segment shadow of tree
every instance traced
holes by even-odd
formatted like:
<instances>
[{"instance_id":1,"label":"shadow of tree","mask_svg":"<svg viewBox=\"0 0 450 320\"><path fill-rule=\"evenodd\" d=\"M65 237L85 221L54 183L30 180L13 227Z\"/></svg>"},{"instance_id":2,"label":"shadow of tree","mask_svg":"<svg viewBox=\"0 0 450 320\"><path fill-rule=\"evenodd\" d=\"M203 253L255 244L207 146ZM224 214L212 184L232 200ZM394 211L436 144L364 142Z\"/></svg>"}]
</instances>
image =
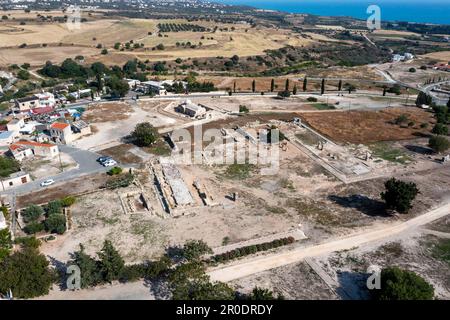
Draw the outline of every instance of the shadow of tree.
<instances>
[{"instance_id":1,"label":"shadow of tree","mask_svg":"<svg viewBox=\"0 0 450 320\"><path fill-rule=\"evenodd\" d=\"M61 290L65 290L67 289L67 285L66 283L68 275L66 275L66 271L67 267L66 263L62 262L51 256L47 256L50 263L55 269L58 275L58 279L57 284Z\"/></svg>"},{"instance_id":2,"label":"shadow of tree","mask_svg":"<svg viewBox=\"0 0 450 320\"><path fill-rule=\"evenodd\" d=\"M372 199L362 195L340 196L335 195L331 195L327 198L343 207L348 208L353 208L369 216L378 216L385 217L390 216L386 210L384 202L378 200Z\"/></svg>"},{"instance_id":3,"label":"shadow of tree","mask_svg":"<svg viewBox=\"0 0 450 320\"><path fill-rule=\"evenodd\" d=\"M159 277L155 279L145 279L144 281L144 285L148 288L155 298L157 300L168 300L172 297L171 296L170 290L167 283L163 278Z\"/></svg>"},{"instance_id":4,"label":"shadow of tree","mask_svg":"<svg viewBox=\"0 0 450 320\"><path fill-rule=\"evenodd\" d=\"M406 145L405 148L412 152L417 153L424 155L429 155L433 154L433 150L430 148L425 147L421 146L411 145Z\"/></svg>"},{"instance_id":5,"label":"shadow of tree","mask_svg":"<svg viewBox=\"0 0 450 320\"><path fill-rule=\"evenodd\" d=\"M341 272L338 272L337 275L339 287L336 289L336 293L344 300L366 300L370 299L370 292L366 284L369 274L361 272L354 272L345 271Z\"/></svg>"}]
</instances>

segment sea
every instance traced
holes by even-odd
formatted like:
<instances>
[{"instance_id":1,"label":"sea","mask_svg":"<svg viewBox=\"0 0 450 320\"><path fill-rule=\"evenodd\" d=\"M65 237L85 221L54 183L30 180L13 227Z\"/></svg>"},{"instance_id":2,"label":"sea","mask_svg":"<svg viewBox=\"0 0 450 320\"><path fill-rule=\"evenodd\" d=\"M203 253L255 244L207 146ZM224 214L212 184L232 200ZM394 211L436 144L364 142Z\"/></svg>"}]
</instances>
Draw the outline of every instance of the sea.
<instances>
[{"instance_id":1,"label":"sea","mask_svg":"<svg viewBox=\"0 0 450 320\"><path fill-rule=\"evenodd\" d=\"M384 21L397 21L423 23L444 24L450 24L450 0L374 0L370 1L366 0L216 0L213 2L236 5L246 5L262 9L282 11L292 13L306 13L327 16L348 16L361 19L367 19L369 15L366 9L371 5L378 5L381 10L381 19Z\"/></svg>"}]
</instances>

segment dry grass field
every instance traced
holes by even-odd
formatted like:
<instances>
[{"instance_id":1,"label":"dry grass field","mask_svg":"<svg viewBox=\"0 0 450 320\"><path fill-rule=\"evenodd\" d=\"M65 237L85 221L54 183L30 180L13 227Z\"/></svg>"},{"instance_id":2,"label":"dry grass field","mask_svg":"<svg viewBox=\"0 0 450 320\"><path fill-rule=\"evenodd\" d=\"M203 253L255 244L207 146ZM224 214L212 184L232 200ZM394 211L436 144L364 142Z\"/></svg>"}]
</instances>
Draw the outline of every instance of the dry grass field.
<instances>
[{"instance_id":1,"label":"dry grass field","mask_svg":"<svg viewBox=\"0 0 450 320\"><path fill-rule=\"evenodd\" d=\"M390 141L417 138L424 134L429 134L429 129L420 128L421 123L430 123L433 119L432 114L428 112L418 109L404 108L393 108L380 111L353 111L334 113L302 113L300 117L315 129L337 142L364 143L372 143L382 141ZM398 125L394 123L396 118L403 114L408 116L408 121L402 126ZM409 121L415 122L413 126L406 126Z\"/></svg>"},{"instance_id":2,"label":"dry grass field","mask_svg":"<svg viewBox=\"0 0 450 320\"><path fill-rule=\"evenodd\" d=\"M199 21L194 23L210 29L219 28L216 32L209 31L201 32L167 32L162 37L158 35L157 23L190 23L185 20L175 19L170 20L130 19L126 18L108 19L101 19L94 15L90 16L87 22L83 22L80 29L70 30L65 23L49 22L41 22L36 19L37 13L13 12L8 20L0 23L0 64L4 65L27 62L37 66L47 61L58 62L79 54L85 56L88 63L100 61L110 65L119 64L134 58L151 61L223 56L230 57L234 55L245 56L263 54L266 49L277 49L287 45L298 46L306 46L321 40L331 41L331 39L306 39L297 34L292 34L285 30L275 30L263 27L252 28L248 25L216 24L212 22ZM144 48L122 51L112 49L115 43L123 44L131 41L135 43L144 44ZM100 55L100 50L95 48L99 44L110 51L108 55ZM61 12L46 12L41 15L60 17L65 15ZM197 47L182 47L175 44L189 42ZM163 44L166 50L151 50L159 44ZM26 25L20 25L19 19L26 19ZM27 48L18 49L21 44L27 44ZM48 48L58 46L58 50Z\"/></svg>"},{"instance_id":3,"label":"dry grass field","mask_svg":"<svg viewBox=\"0 0 450 320\"><path fill-rule=\"evenodd\" d=\"M441 62L448 63L450 60L450 51L442 51L440 52L435 52L424 55L423 56L423 57L431 59L440 61Z\"/></svg>"}]
</instances>

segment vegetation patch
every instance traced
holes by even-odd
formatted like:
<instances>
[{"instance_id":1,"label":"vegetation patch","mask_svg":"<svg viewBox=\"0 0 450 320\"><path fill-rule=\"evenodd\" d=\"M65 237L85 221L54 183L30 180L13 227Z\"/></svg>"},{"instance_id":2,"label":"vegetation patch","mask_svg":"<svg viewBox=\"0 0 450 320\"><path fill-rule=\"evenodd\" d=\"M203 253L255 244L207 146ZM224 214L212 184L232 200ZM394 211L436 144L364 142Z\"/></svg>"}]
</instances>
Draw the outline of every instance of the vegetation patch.
<instances>
[{"instance_id":1,"label":"vegetation patch","mask_svg":"<svg viewBox=\"0 0 450 320\"><path fill-rule=\"evenodd\" d=\"M374 156L390 162L393 162L403 164L410 163L412 160L405 152L397 148L393 147L387 143L382 142L374 144L369 146L372 151Z\"/></svg>"}]
</instances>

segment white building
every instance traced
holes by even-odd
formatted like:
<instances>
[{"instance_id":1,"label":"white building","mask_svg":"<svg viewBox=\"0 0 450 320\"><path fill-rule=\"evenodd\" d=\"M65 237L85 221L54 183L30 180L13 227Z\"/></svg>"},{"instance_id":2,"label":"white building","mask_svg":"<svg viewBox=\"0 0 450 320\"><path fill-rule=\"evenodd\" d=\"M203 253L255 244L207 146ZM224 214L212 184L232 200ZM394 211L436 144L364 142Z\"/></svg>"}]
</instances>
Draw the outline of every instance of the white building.
<instances>
[{"instance_id":1,"label":"white building","mask_svg":"<svg viewBox=\"0 0 450 320\"><path fill-rule=\"evenodd\" d=\"M71 143L74 139L72 132L71 127L68 123L54 122L50 127L50 135L53 141L57 143L67 144Z\"/></svg>"},{"instance_id":2,"label":"white building","mask_svg":"<svg viewBox=\"0 0 450 320\"><path fill-rule=\"evenodd\" d=\"M175 108L175 111L179 112L194 118L197 118L205 115L207 111L205 107L192 103L188 98L187 100Z\"/></svg>"},{"instance_id":3,"label":"white building","mask_svg":"<svg viewBox=\"0 0 450 320\"><path fill-rule=\"evenodd\" d=\"M20 171L10 175L9 177L3 178L0 181L1 190L4 191L27 183L31 181L29 174L22 171Z\"/></svg>"},{"instance_id":4,"label":"white building","mask_svg":"<svg viewBox=\"0 0 450 320\"><path fill-rule=\"evenodd\" d=\"M52 93L48 92L41 92L43 93L38 93L34 95L39 99L40 108L41 107L50 107L52 108L56 106L56 101L55 97Z\"/></svg>"},{"instance_id":5,"label":"white building","mask_svg":"<svg viewBox=\"0 0 450 320\"><path fill-rule=\"evenodd\" d=\"M24 119L22 118L15 118L13 119L7 123L7 130L10 131L14 131L19 132L25 125Z\"/></svg>"},{"instance_id":6,"label":"white building","mask_svg":"<svg viewBox=\"0 0 450 320\"><path fill-rule=\"evenodd\" d=\"M145 94L150 93L158 95L166 95L167 91L163 84L163 83L156 81L144 81L146 82L142 82L137 86L137 90L142 92Z\"/></svg>"}]
</instances>

